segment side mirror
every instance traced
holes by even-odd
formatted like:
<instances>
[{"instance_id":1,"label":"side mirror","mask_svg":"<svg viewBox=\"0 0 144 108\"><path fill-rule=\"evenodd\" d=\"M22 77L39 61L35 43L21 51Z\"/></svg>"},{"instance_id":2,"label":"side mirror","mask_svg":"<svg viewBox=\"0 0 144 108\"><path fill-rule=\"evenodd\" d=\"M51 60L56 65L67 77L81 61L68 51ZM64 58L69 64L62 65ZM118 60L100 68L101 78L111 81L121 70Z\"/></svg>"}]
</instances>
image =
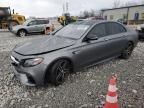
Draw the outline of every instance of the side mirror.
<instances>
[{"instance_id":1,"label":"side mirror","mask_svg":"<svg viewBox=\"0 0 144 108\"><path fill-rule=\"evenodd\" d=\"M92 34L91 34L87 36L86 39L87 41L94 40L98 40L98 37L96 35Z\"/></svg>"}]
</instances>

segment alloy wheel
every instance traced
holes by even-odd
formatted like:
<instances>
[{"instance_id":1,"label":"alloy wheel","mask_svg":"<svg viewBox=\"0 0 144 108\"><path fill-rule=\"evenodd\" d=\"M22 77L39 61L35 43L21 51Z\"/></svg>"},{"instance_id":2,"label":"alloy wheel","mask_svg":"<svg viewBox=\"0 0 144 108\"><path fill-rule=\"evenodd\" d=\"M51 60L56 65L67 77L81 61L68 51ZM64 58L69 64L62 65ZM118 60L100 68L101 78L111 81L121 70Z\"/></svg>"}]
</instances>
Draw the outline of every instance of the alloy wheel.
<instances>
[{"instance_id":1,"label":"alloy wheel","mask_svg":"<svg viewBox=\"0 0 144 108\"><path fill-rule=\"evenodd\" d=\"M66 60L61 60L63 61L59 62L59 64L56 69L56 82L59 84L63 83L66 77L70 71L70 66L68 61Z\"/></svg>"},{"instance_id":2,"label":"alloy wheel","mask_svg":"<svg viewBox=\"0 0 144 108\"><path fill-rule=\"evenodd\" d=\"M129 43L127 48L125 50L128 56L130 56L132 53L133 49L133 45L130 43Z\"/></svg>"},{"instance_id":3,"label":"alloy wheel","mask_svg":"<svg viewBox=\"0 0 144 108\"><path fill-rule=\"evenodd\" d=\"M25 37L26 36L26 32L24 31L20 31L19 34L20 37Z\"/></svg>"}]
</instances>

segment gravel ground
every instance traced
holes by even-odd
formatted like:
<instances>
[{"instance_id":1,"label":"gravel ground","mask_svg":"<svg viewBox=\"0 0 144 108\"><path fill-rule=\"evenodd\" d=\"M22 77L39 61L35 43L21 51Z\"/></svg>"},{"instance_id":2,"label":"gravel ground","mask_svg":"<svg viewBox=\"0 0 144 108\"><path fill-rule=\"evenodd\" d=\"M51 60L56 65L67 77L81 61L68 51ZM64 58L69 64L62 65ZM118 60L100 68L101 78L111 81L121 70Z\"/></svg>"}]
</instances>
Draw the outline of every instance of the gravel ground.
<instances>
[{"instance_id":1,"label":"gravel ground","mask_svg":"<svg viewBox=\"0 0 144 108\"><path fill-rule=\"evenodd\" d=\"M12 34L8 32L1 32L0 35L0 107L3 108L93 108L97 108L103 104L105 100L105 96L107 92L108 85L108 81L113 72L118 75L118 82L117 82L119 98L119 103L121 108L144 108L144 51L144 43L140 41L129 60L114 59L112 60L98 65L87 69L83 69L82 71L75 74L71 74L67 80L64 84L57 87L49 85L42 87L28 87L23 85L13 77L13 73L9 58L10 52L14 46L18 43L33 39L39 37L39 35L25 37L23 38L17 37Z\"/></svg>"}]
</instances>

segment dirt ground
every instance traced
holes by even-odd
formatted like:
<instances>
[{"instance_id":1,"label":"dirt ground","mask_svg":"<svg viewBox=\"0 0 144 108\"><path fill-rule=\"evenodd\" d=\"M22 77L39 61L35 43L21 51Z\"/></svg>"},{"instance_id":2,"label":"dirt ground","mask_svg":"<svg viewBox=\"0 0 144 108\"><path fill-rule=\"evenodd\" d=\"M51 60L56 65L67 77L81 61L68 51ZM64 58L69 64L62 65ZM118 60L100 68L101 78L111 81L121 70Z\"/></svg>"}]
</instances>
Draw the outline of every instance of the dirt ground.
<instances>
[{"instance_id":1,"label":"dirt ground","mask_svg":"<svg viewBox=\"0 0 144 108\"><path fill-rule=\"evenodd\" d=\"M108 86L108 81L113 72L118 75L118 80L117 84L119 97L119 103L121 108L144 108L144 43L140 41L138 45L135 49L130 59L126 60L118 59L118 58L95 66L87 69L83 69L75 74L71 74L68 78L65 83L57 87L52 85L48 85L43 87L28 87L23 85L12 76L14 76L10 62L10 52L14 47L18 43L33 39L42 36L40 35L34 35L21 38L14 35L8 32L0 32L0 108L97 108L103 104L105 100L106 95Z\"/></svg>"}]
</instances>

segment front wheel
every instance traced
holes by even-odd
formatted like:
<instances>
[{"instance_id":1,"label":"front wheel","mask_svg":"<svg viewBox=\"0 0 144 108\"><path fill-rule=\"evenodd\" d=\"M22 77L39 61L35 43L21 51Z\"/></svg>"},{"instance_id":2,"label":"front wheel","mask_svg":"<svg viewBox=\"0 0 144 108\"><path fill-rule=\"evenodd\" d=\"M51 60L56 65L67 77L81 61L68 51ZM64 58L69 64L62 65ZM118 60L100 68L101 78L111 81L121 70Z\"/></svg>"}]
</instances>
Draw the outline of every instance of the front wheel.
<instances>
[{"instance_id":1,"label":"front wheel","mask_svg":"<svg viewBox=\"0 0 144 108\"><path fill-rule=\"evenodd\" d=\"M71 64L68 60L62 59L63 60L59 60L55 62L52 66L50 70L50 82L56 85L56 86L62 84L65 80L65 79L70 72L71 70Z\"/></svg>"},{"instance_id":2,"label":"front wheel","mask_svg":"<svg viewBox=\"0 0 144 108\"><path fill-rule=\"evenodd\" d=\"M18 32L18 36L23 37L25 37L27 34L28 33L24 30L19 30Z\"/></svg>"},{"instance_id":3,"label":"front wheel","mask_svg":"<svg viewBox=\"0 0 144 108\"><path fill-rule=\"evenodd\" d=\"M134 48L133 44L130 42L129 42L124 50L122 51L121 58L126 59L128 59L131 55Z\"/></svg>"}]
</instances>

